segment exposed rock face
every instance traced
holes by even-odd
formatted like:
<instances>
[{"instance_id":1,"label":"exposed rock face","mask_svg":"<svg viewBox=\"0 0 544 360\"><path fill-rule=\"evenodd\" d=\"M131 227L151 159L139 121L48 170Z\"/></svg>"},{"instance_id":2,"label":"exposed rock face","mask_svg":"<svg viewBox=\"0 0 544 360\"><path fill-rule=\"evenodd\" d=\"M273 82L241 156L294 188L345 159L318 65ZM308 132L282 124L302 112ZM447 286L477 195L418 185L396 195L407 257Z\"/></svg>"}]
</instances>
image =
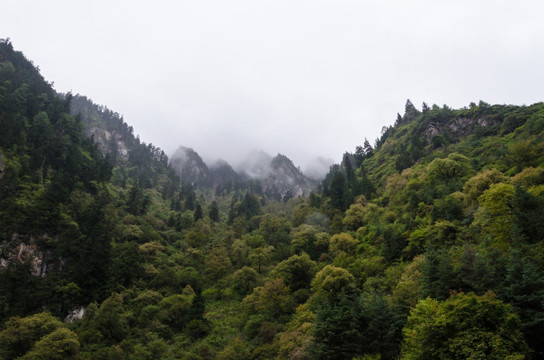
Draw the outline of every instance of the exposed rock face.
<instances>
[{"instance_id":1,"label":"exposed rock face","mask_svg":"<svg viewBox=\"0 0 544 360\"><path fill-rule=\"evenodd\" d=\"M82 319L85 313L85 307L76 307L69 311L69 312L67 316L65 317L64 322L73 323L77 321Z\"/></svg>"},{"instance_id":2,"label":"exposed rock face","mask_svg":"<svg viewBox=\"0 0 544 360\"><path fill-rule=\"evenodd\" d=\"M302 174L301 170L294 165L290 159L283 155L279 154L271 160L270 167L270 173L263 180L262 186L265 193L275 189L283 198L287 195L296 196L301 195L310 190L313 185L311 181Z\"/></svg>"},{"instance_id":3,"label":"exposed rock face","mask_svg":"<svg viewBox=\"0 0 544 360\"><path fill-rule=\"evenodd\" d=\"M128 126L124 121L121 115L106 108L95 104L89 99L84 96L76 95L71 99L71 113L75 116L79 116L83 125L86 136L93 138L99 149L104 156L109 155L114 161L127 162L131 152L140 141L134 136L132 127Z\"/></svg>"},{"instance_id":4,"label":"exposed rock face","mask_svg":"<svg viewBox=\"0 0 544 360\"><path fill-rule=\"evenodd\" d=\"M172 156L170 160L170 163L180 177L183 183L191 184L196 187L202 187L209 186L210 172L207 166L199 155L191 148L180 146Z\"/></svg>"},{"instance_id":5,"label":"exposed rock face","mask_svg":"<svg viewBox=\"0 0 544 360\"><path fill-rule=\"evenodd\" d=\"M458 117L451 121L447 122L443 122L431 120L426 124L422 134L428 144L433 136L448 133L451 137L460 138L470 135L474 131L476 127L486 127L494 124L492 120L482 118L474 119L462 117Z\"/></svg>"},{"instance_id":6,"label":"exposed rock face","mask_svg":"<svg viewBox=\"0 0 544 360\"><path fill-rule=\"evenodd\" d=\"M260 187L262 193L281 200L287 195L292 196L297 196L309 191L316 184L308 178L284 155L278 155L274 158L261 151L252 152L238 167L238 171L234 170L225 160L220 160L208 167L199 155L192 149L181 146L171 157L170 163L184 183L191 184L198 188L230 188L240 184L242 188L250 181Z\"/></svg>"},{"instance_id":7,"label":"exposed rock face","mask_svg":"<svg viewBox=\"0 0 544 360\"><path fill-rule=\"evenodd\" d=\"M249 154L248 158L238 166L240 172L243 176L260 181L262 192L267 195L274 198L280 199L286 196L297 196L307 192L316 184L301 172L300 168L296 167L290 159L283 155L279 154L273 157L261 151L256 151Z\"/></svg>"},{"instance_id":8,"label":"exposed rock face","mask_svg":"<svg viewBox=\"0 0 544 360\"><path fill-rule=\"evenodd\" d=\"M0 253L0 270L7 268L11 262L16 261L20 263L28 262L30 265L30 270L33 276L45 277L48 272L49 263L52 258L52 254L47 251L42 251L38 249L36 238L31 237L25 242L18 234L14 234L9 242L1 244Z\"/></svg>"},{"instance_id":9,"label":"exposed rock face","mask_svg":"<svg viewBox=\"0 0 544 360\"><path fill-rule=\"evenodd\" d=\"M117 156L123 161L128 161L129 157L129 152L127 144L123 140L121 135L116 132L111 132L107 130L97 127L92 127L86 130L87 136L92 137L97 145L101 153L105 155L108 154L117 153Z\"/></svg>"}]
</instances>

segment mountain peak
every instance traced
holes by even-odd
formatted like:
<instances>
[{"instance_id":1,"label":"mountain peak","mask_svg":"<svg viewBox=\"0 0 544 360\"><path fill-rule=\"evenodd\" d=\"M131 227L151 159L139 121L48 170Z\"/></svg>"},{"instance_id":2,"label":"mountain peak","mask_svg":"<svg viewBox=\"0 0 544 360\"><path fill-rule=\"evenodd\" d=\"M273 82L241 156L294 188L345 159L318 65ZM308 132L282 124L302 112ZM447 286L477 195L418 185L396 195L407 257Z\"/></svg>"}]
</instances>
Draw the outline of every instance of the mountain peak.
<instances>
[{"instance_id":1,"label":"mountain peak","mask_svg":"<svg viewBox=\"0 0 544 360\"><path fill-rule=\"evenodd\" d=\"M182 182L198 186L203 186L207 185L210 176L208 168L198 153L189 147L179 146L172 156L170 161L171 165L175 170L177 174L181 177Z\"/></svg>"}]
</instances>

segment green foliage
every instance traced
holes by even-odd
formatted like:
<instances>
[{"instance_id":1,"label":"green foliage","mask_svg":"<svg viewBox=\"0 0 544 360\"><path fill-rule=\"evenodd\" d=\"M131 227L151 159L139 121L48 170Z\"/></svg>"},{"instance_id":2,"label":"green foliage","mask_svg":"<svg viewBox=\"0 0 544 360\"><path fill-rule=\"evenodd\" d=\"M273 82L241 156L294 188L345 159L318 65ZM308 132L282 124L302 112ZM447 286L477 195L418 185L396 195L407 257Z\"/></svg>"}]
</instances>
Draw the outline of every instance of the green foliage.
<instances>
[{"instance_id":1,"label":"green foliage","mask_svg":"<svg viewBox=\"0 0 544 360\"><path fill-rule=\"evenodd\" d=\"M229 214L229 223L233 222L235 218L239 217L243 217L247 220L259 214L261 210L260 204L257 196L251 193L246 193L242 201L232 204L230 213Z\"/></svg>"},{"instance_id":2,"label":"green foliage","mask_svg":"<svg viewBox=\"0 0 544 360\"><path fill-rule=\"evenodd\" d=\"M180 330L184 328L195 296L194 292L190 286L188 286L184 289L183 294L177 294L166 297L160 301L159 306L160 311L159 315L164 322L174 328Z\"/></svg>"},{"instance_id":3,"label":"green foliage","mask_svg":"<svg viewBox=\"0 0 544 360\"><path fill-rule=\"evenodd\" d=\"M252 358L247 346L243 341L238 338L236 338L231 344L226 347L220 352L218 353L217 358L219 360L248 360Z\"/></svg>"},{"instance_id":4,"label":"green foliage","mask_svg":"<svg viewBox=\"0 0 544 360\"><path fill-rule=\"evenodd\" d=\"M100 334L100 339L110 344L121 341L127 334L128 330L128 325L127 320L124 315L125 310L122 295L114 293L102 303L93 317L91 323L92 328L97 330Z\"/></svg>"},{"instance_id":5,"label":"green foliage","mask_svg":"<svg viewBox=\"0 0 544 360\"><path fill-rule=\"evenodd\" d=\"M38 348L43 348L43 343L51 342L55 342L56 335L50 336L57 330L64 326L59 320L55 318L49 313L45 312L22 318L18 317L9 318L4 324L0 334L0 356L6 360L18 358L26 354L37 345L40 344ZM65 332L60 333L65 335Z\"/></svg>"},{"instance_id":6,"label":"green foliage","mask_svg":"<svg viewBox=\"0 0 544 360\"><path fill-rule=\"evenodd\" d=\"M200 203L197 202L196 207L195 205L194 215L193 217L195 222L203 218L203 211L201 206Z\"/></svg>"},{"instance_id":7,"label":"green foliage","mask_svg":"<svg viewBox=\"0 0 544 360\"><path fill-rule=\"evenodd\" d=\"M471 173L472 168L471 167L469 158L461 154L451 153L447 158L441 159L435 159L428 165L427 170L431 183L435 185L441 182L451 183L455 183L464 178Z\"/></svg>"},{"instance_id":8,"label":"green foliage","mask_svg":"<svg viewBox=\"0 0 544 360\"><path fill-rule=\"evenodd\" d=\"M355 278L345 269L331 265L327 265L320 271L316 275L312 281L311 285L313 292L319 295L325 295L328 297L337 297L342 291L345 292L355 289Z\"/></svg>"},{"instance_id":9,"label":"green foliage","mask_svg":"<svg viewBox=\"0 0 544 360\"><path fill-rule=\"evenodd\" d=\"M79 359L79 353L80 345L76 334L67 328L61 327L42 337L26 355L20 358L26 360L35 360L44 359L51 360L74 359Z\"/></svg>"},{"instance_id":10,"label":"green foliage","mask_svg":"<svg viewBox=\"0 0 544 360\"><path fill-rule=\"evenodd\" d=\"M353 238L350 234L346 233L334 234L330 239L329 249L329 253L333 256L338 256L339 254L354 255L358 244L358 241Z\"/></svg>"},{"instance_id":11,"label":"green foliage","mask_svg":"<svg viewBox=\"0 0 544 360\"><path fill-rule=\"evenodd\" d=\"M211 221L215 222L219 221L219 211L217 201L212 201L211 205L210 206L209 214L208 214Z\"/></svg>"},{"instance_id":12,"label":"green foliage","mask_svg":"<svg viewBox=\"0 0 544 360\"><path fill-rule=\"evenodd\" d=\"M507 271L505 286L503 290L502 298L514 307L521 320L521 326L525 339L533 352L532 354L534 358L541 358L544 354L544 345L542 341L542 336L544 329L544 269L542 262L542 248L530 248L525 253L516 251L512 252L509 265Z\"/></svg>"},{"instance_id":13,"label":"green foliage","mask_svg":"<svg viewBox=\"0 0 544 360\"><path fill-rule=\"evenodd\" d=\"M292 230L292 239L291 244L295 253L300 253L304 252L310 255L311 259L317 259L319 256L327 251L329 243L329 237L328 233L320 231L317 227L305 224L304 224Z\"/></svg>"},{"instance_id":14,"label":"green foliage","mask_svg":"<svg viewBox=\"0 0 544 360\"><path fill-rule=\"evenodd\" d=\"M366 214L365 207L361 204L352 204L346 212L343 222L344 226L349 230L355 231L364 225L364 218Z\"/></svg>"},{"instance_id":15,"label":"green foliage","mask_svg":"<svg viewBox=\"0 0 544 360\"><path fill-rule=\"evenodd\" d=\"M251 264L257 268L258 273L262 273L262 267L266 265L270 260L275 247L269 246L267 247L258 247L251 250L249 254L248 258Z\"/></svg>"},{"instance_id":16,"label":"green foliage","mask_svg":"<svg viewBox=\"0 0 544 360\"><path fill-rule=\"evenodd\" d=\"M301 289L308 288L317 271L317 265L307 254L303 253L302 255L294 255L278 264L272 275L282 279L285 283L293 292Z\"/></svg>"},{"instance_id":17,"label":"green foliage","mask_svg":"<svg viewBox=\"0 0 544 360\"><path fill-rule=\"evenodd\" d=\"M220 279L229 274L232 270L232 264L224 248L216 247L210 253L206 258L205 263L205 267L206 271L205 274L208 279L212 281L216 281Z\"/></svg>"},{"instance_id":18,"label":"green foliage","mask_svg":"<svg viewBox=\"0 0 544 360\"><path fill-rule=\"evenodd\" d=\"M245 266L233 273L233 287L240 295L244 296L246 295L259 284L260 280L260 275L253 269L249 267Z\"/></svg>"},{"instance_id":19,"label":"green foliage","mask_svg":"<svg viewBox=\"0 0 544 360\"><path fill-rule=\"evenodd\" d=\"M535 243L544 240L544 198L532 194L521 186L516 186L515 189L514 194L510 202L511 211L513 216L512 221L512 238L520 242Z\"/></svg>"},{"instance_id":20,"label":"green foliage","mask_svg":"<svg viewBox=\"0 0 544 360\"><path fill-rule=\"evenodd\" d=\"M346 188L346 182L344 174L338 170L334 175L330 184L330 190L329 190L331 202L331 206L336 209L341 210L345 210L347 204L346 193L347 195Z\"/></svg>"},{"instance_id":21,"label":"green foliage","mask_svg":"<svg viewBox=\"0 0 544 360\"><path fill-rule=\"evenodd\" d=\"M443 302L431 299L421 300L411 312L403 331L404 335L401 358L407 359L524 359L528 353L520 328L519 318L513 312L510 306L495 298L491 292L483 296L461 293L451 297Z\"/></svg>"},{"instance_id":22,"label":"green foliage","mask_svg":"<svg viewBox=\"0 0 544 360\"><path fill-rule=\"evenodd\" d=\"M495 169L491 169L482 172L476 175L471 178L465 183L463 187L463 191L466 196L465 198L467 203L470 205L476 203L477 199L493 184L503 182L507 179L501 172Z\"/></svg>"},{"instance_id":23,"label":"green foliage","mask_svg":"<svg viewBox=\"0 0 544 360\"><path fill-rule=\"evenodd\" d=\"M316 343L315 354L317 359L328 359L332 358L341 359L351 359L359 352L359 348L363 341L363 337L358 328L361 321L361 310L357 295L341 292L337 301L331 302L326 302L316 311L315 338Z\"/></svg>"},{"instance_id":24,"label":"green foliage","mask_svg":"<svg viewBox=\"0 0 544 360\"><path fill-rule=\"evenodd\" d=\"M431 249L425 253L425 259L422 266L422 274L421 283L422 297L430 297L442 300L448 298L452 290L456 290L456 278L454 274L453 264L450 255L445 251L439 251Z\"/></svg>"},{"instance_id":25,"label":"green foliage","mask_svg":"<svg viewBox=\"0 0 544 360\"><path fill-rule=\"evenodd\" d=\"M391 308L383 296L375 295L360 297L355 292L341 292L337 298L322 302L316 312L315 330L314 334L316 346L314 350L316 358L328 359L332 358L343 359L351 359L358 355L369 354L379 354L382 359L393 359L398 356L400 341L400 334L403 324L402 317Z\"/></svg>"},{"instance_id":26,"label":"green foliage","mask_svg":"<svg viewBox=\"0 0 544 360\"><path fill-rule=\"evenodd\" d=\"M518 170L528 167L533 167L539 165L542 158L542 151L543 147L542 143L536 142L532 139L526 139L515 142L510 148L509 151L509 155L512 162Z\"/></svg>"},{"instance_id":27,"label":"green foliage","mask_svg":"<svg viewBox=\"0 0 544 360\"><path fill-rule=\"evenodd\" d=\"M242 303L249 314L254 314L263 313L267 318L276 319L289 314L292 310L292 305L289 299L290 291L281 278L268 281L262 286L254 288L253 293L245 297Z\"/></svg>"},{"instance_id":28,"label":"green foliage","mask_svg":"<svg viewBox=\"0 0 544 360\"><path fill-rule=\"evenodd\" d=\"M514 196L514 186L502 182L497 184L492 184L478 199L480 206L475 215L475 223L481 225L486 233L488 233L495 242L499 244L509 243L511 239L512 225L512 216L510 204Z\"/></svg>"},{"instance_id":29,"label":"green foliage","mask_svg":"<svg viewBox=\"0 0 544 360\"><path fill-rule=\"evenodd\" d=\"M162 149L142 142L118 114L81 96L58 95L32 65L6 41L0 41L0 357L5 358L204 359L217 358L307 359L318 358L398 358L403 327L412 310L405 332L405 356L419 358L457 358L470 357L521 358L529 353L521 340L521 329L534 359L542 357L544 252L544 174L542 152L544 133L544 103L525 106L474 104L459 110L424 104L420 112L407 100L404 116L398 115L395 126L384 127L373 148L367 140L351 154L347 152L310 196L282 197L276 189L264 194L257 181L211 188L179 181ZM35 314L46 309L61 318L84 307L84 317L71 325L78 337L49 314ZM503 303L485 294L490 290L498 294ZM477 294L450 296L460 290Z\"/></svg>"}]
</instances>

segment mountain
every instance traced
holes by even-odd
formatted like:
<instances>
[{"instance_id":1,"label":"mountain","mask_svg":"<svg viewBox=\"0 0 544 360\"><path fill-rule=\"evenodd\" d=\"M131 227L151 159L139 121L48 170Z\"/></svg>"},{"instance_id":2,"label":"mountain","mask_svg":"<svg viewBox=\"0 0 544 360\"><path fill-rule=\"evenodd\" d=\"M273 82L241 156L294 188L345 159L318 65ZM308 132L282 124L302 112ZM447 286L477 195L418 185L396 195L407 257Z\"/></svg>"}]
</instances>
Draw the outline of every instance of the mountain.
<instances>
[{"instance_id":1,"label":"mountain","mask_svg":"<svg viewBox=\"0 0 544 360\"><path fill-rule=\"evenodd\" d=\"M3 173L0 186L0 270L0 310L0 317L5 318L6 312L14 314L31 312L52 298L55 284L46 282L59 276L77 284L81 295L97 299L101 292L96 285L107 275L110 241L104 234L107 227L103 211L107 203L107 192L104 187L112 175L112 165L102 155L93 141L85 136L80 119L70 114L71 95L60 96L21 52L15 51L9 41L3 40L0 44L0 143L3 157ZM49 280L42 282L35 279L34 273ZM41 289L30 293L28 286Z\"/></svg>"},{"instance_id":2,"label":"mountain","mask_svg":"<svg viewBox=\"0 0 544 360\"><path fill-rule=\"evenodd\" d=\"M207 166L193 149L182 149L179 159L196 181L205 183L205 192L182 183L161 150L124 131L121 117L99 109L73 112L72 95L56 93L34 65L5 40L0 40L0 255L0 358L5 359L61 358L66 359L308 359L489 358L544 359L544 114L543 102L527 106L475 104L459 109L423 105L420 111L409 102L393 126L386 127L372 147L367 140L333 166L321 184L308 195L286 200L291 192L309 185L300 171L287 157L256 154L246 167L259 178L240 174L224 161ZM230 190L217 188L223 179L239 181ZM128 157L114 150L124 143ZM121 130L106 124L114 118ZM215 196L209 194L216 183Z\"/></svg>"},{"instance_id":3,"label":"mountain","mask_svg":"<svg viewBox=\"0 0 544 360\"><path fill-rule=\"evenodd\" d=\"M210 182L212 187L216 188L218 187L226 189L232 189L235 185L244 181L245 179L242 175L238 174L229 163L224 160L220 159L210 165Z\"/></svg>"},{"instance_id":4,"label":"mountain","mask_svg":"<svg viewBox=\"0 0 544 360\"><path fill-rule=\"evenodd\" d=\"M210 185L210 171L198 153L191 148L180 146L171 157L170 164L175 170L177 175L180 176L182 182L198 187L206 187Z\"/></svg>"},{"instance_id":5,"label":"mountain","mask_svg":"<svg viewBox=\"0 0 544 360\"><path fill-rule=\"evenodd\" d=\"M300 168L296 167L290 159L283 155L279 154L270 160L269 168L269 172L262 180L263 191L268 194L273 194L277 192L282 198L302 195L310 191L315 184L301 172Z\"/></svg>"},{"instance_id":6,"label":"mountain","mask_svg":"<svg viewBox=\"0 0 544 360\"><path fill-rule=\"evenodd\" d=\"M164 151L150 143L142 142L138 136L134 134L133 127L128 125L124 120L121 115L103 106L93 103L91 99L79 94L72 97L70 103L70 113L81 121L85 135L94 142L102 154L113 165L117 165L122 169L121 178L114 177L114 181L125 183L130 178L136 179L137 185L146 188L150 188L156 185L166 186L168 194L172 195L175 187L179 182L173 170L169 165L169 159Z\"/></svg>"},{"instance_id":7,"label":"mountain","mask_svg":"<svg viewBox=\"0 0 544 360\"><path fill-rule=\"evenodd\" d=\"M71 113L75 116L79 116L83 124L85 133L87 137L92 137L99 148L104 155L109 155L115 162L120 161L125 162L129 160L129 153L135 148L137 141L132 128L126 124L121 116L106 107L95 104L85 96L77 94L71 99Z\"/></svg>"},{"instance_id":8,"label":"mountain","mask_svg":"<svg viewBox=\"0 0 544 360\"><path fill-rule=\"evenodd\" d=\"M273 199L280 200L308 193L316 183L304 175L299 168L294 165L292 161L285 156L278 154L275 158L261 151L256 151L249 154L247 158L237 166L238 173L225 160L219 160L209 167L204 162L197 152L190 148L180 146L172 156L170 163L184 183L190 184L197 188L204 189L216 189L217 194L223 190L240 189L252 189Z\"/></svg>"},{"instance_id":9,"label":"mountain","mask_svg":"<svg viewBox=\"0 0 544 360\"><path fill-rule=\"evenodd\" d=\"M268 154L262 151L255 150L248 153L246 157L236 166L238 172L249 178L262 179L269 175L271 172L271 167L272 157Z\"/></svg>"}]
</instances>

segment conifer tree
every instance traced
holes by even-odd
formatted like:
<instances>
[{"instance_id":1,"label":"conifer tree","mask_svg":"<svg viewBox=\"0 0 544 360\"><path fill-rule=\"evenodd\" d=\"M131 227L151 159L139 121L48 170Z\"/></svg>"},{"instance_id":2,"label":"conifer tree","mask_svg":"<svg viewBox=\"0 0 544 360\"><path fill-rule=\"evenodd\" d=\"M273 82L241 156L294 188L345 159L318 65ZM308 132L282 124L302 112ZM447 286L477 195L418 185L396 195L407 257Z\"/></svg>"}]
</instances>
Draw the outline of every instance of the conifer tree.
<instances>
[{"instance_id":1,"label":"conifer tree","mask_svg":"<svg viewBox=\"0 0 544 360\"><path fill-rule=\"evenodd\" d=\"M213 200L215 201L212 201L209 213L210 221L211 219L214 223L215 222L219 221L219 211L217 201Z\"/></svg>"},{"instance_id":2,"label":"conifer tree","mask_svg":"<svg viewBox=\"0 0 544 360\"><path fill-rule=\"evenodd\" d=\"M193 217L195 222L198 220L203 218L203 211L201 206L199 202L197 202L195 208Z\"/></svg>"}]
</instances>

